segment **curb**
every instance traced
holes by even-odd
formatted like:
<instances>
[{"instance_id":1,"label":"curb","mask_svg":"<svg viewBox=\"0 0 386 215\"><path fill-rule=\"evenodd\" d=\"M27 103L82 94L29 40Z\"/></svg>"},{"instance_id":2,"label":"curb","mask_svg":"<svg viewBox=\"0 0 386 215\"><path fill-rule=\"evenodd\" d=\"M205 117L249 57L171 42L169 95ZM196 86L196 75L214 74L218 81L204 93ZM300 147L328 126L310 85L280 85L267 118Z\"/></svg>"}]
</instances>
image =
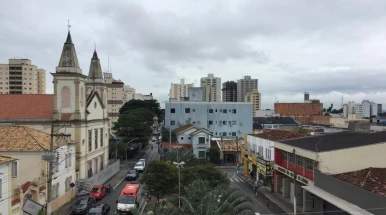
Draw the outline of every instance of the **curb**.
<instances>
[{"instance_id":1,"label":"curb","mask_svg":"<svg viewBox=\"0 0 386 215\"><path fill-rule=\"evenodd\" d=\"M261 193L268 199L275 204L280 208L286 213L289 214L293 214L293 211L291 211L286 207L284 206L280 203L279 203L268 195L266 195L266 193L260 191L260 194ZM248 181L246 181L242 175L238 174L235 174L240 178L245 182L246 182L252 186L254 186L253 184ZM258 189L260 190L260 188Z\"/></svg>"}]
</instances>

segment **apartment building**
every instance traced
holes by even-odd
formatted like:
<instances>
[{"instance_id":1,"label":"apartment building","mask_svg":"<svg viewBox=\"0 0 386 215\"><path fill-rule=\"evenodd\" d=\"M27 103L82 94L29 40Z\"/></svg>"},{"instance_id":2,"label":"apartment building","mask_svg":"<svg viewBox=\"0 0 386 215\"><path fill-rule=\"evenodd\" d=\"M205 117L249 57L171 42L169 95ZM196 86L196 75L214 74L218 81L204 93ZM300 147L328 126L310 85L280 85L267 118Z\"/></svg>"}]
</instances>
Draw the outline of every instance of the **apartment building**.
<instances>
[{"instance_id":1,"label":"apartment building","mask_svg":"<svg viewBox=\"0 0 386 215\"><path fill-rule=\"evenodd\" d=\"M348 103L343 105L343 115L344 117L348 117L349 114L361 114L363 118L369 118L373 116L377 116L378 114L382 113L382 104L378 104L372 101L367 100L363 100L362 103L357 104L353 101L349 101Z\"/></svg>"},{"instance_id":2,"label":"apartment building","mask_svg":"<svg viewBox=\"0 0 386 215\"><path fill-rule=\"evenodd\" d=\"M180 83L171 83L170 94L170 98L177 99L175 100L179 101L182 99L180 98L185 98L189 97L189 89L192 87L194 87L194 84L192 83L189 84L185 84L185 80L181 78Z\"/></svg>"},{"instance_id":3,"label":"apartment building","mask_svg":"<svg viewBox=\"0 0 386 215\"><path fill-rule=\"evenodd\" d=\"M106 84L107 84L108 93L107 98L107 106L108 116L110 120L110 127L112 127L114 123L118 121L120 108L123 106L125 97L125 87L124 83L120 80L117 80L113 78L112 73L106 72L104 74Z\"/></svg>"},{"instance_id":4,"label":"apartment building","mask_svg":"<svg viewBox=\"0 0 386 215\"><path fill-rule=\"evenodd\" d=\"M189 101L201 101L205 100L203 98L203 88L199 87L193 87L189 88Z\"/></svg>"},{"instance_id":5,"label":"apartment building","mask_svg":"<svg viewBox=\"0 0 386 215\"><path fill-rule=\"evenodd\" d=\"M261 106L261 93L259 93L257 89L252 89L252 91L245 94L245 98L244 101L247 102L251 102L253 105L253 116L257 115L256 114L256 111L260 110Z\"/></svg>"},{"instance_id":6,"label":"apartment building","mask_svg":"<svg viewBox=\"0 0 386 215\"><path fill-rule=\"evenodd\" d=\"M130 85L125 85L124 90L124 103L129 101L133 99L134 99L135 92L136 92L135 88L128 86Z\"/></svg>"},{"instance_id":7,"label":"apartment building","mask_svg":"<svg viewBox=\"0 0 386 215\"><path fill-rule=\"evenodd\" d=\"M139 94L141 93L137 93L135 94L134 95L134 99L137 100L153 100L153 96L151 92L149 95Z\"/></svg>"},{"instance_id":8,"label":"apartment building","mask_svg":"<svg viewBox=\"0 0 386 215\"><path fill-rule=\"evenodd\" d=\"M208 76L206 77L202 77L200 87L204 88L203 89L203 95L204 101L211 102L221 102L221 78L217 77L214 77L214 74L208 74Z\"/></svg>"},{"instance_id":9,"label":"apartment building","mask_svg":"<svg viewBox=\"0 0 386 215\"><path fill-rule=\"evenodd\" d=\"M233 81L228 81L222 84L222 101L225 102L237 102L237 83Z\"/></svg>"},{"instance_id":10,"label":"apartment building","mask_svg":"<svg viewBox=\"0 0 386 215\"><path fill-rule=\"evenodd\" d=\"M252 92L252 89L258 89L258 79L252 79L251 76L244 76L243 78L238 80L237 83L237 102L245 102L245 95L248 93Z\"/></svg>"},{"instance_id":11,"label":"apartment building","mask_svg":"<svg viewBox=\"0 0 386 215\"><path fill-rule=\"evenodd\" d=\"M252 103L242 102L243 103L231 102L200 102L178 101L169 101L165 103L165 127L168 128L175 129L186 124L191 124L199 128L207 129L214 136L224 136L222 137L230 136L242 138L246 134L252 133Z\"/></svg>"},{"instance_id":12,"label":"apartment building","mask_svg":"<svg viewBox=\"0 0 386 215\"><path fill-rule=\"evenodd\" d=\"M46 77L46 73L44 69L40 69L35 65L33 65L29 59L9 59L9 64L0 64L0 94L46 94L46 83L45 85Z\"/></svg>"}]
</instances>

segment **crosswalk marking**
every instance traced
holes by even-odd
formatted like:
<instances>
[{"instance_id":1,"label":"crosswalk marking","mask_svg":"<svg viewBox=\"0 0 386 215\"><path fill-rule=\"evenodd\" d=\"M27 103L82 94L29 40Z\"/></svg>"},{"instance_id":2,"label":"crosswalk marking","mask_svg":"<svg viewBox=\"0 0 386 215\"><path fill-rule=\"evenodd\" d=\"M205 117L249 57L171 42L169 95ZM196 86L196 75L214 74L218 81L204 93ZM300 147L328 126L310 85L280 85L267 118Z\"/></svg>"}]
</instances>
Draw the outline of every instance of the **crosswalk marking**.
<instances>
[{"instance_id":1,"label":"crosswalk marking","mask_svg":"<svg viewBox=\"0 0 386 215\"><path fill-rule=\"evenodd\" d=\"M237 176L236 175L232 175L232 177L228 178L231 182L238 182L236 183L245 182Z\"/></svg>"}]
</instances>

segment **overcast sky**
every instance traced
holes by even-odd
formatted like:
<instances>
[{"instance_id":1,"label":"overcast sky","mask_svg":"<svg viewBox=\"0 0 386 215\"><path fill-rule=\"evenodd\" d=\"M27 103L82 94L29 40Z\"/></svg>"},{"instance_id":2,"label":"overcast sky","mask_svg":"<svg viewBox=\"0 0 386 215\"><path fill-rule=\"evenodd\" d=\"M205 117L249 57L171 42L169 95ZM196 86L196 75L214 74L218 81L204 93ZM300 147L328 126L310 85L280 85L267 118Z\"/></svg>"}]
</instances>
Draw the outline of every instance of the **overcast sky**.
<instances>
[{"instance_id":1,"label":"overcast sky","mask_svg":"<svg viewBox=\"0 0 386 215\"><path fill-rule=\"evenodd\" d=\"M110 55L110 66L114 77L137 89L137 93L152 94L161 102L167 100L171 82L178 82L182 77L188 82L199 84L200 78L212 73L222 78L222 82L239 79L246 75L259 79L259 90L262 94L262 108L272 108L276 97L278 101L285 102L303 101L303 91L309 91L312 98L319 98L327 106L331 103L340 107L342 95L345 102L352 100L360 103L362 99L373 100L378 103L386 103L386 1L365 0L361 1L345 1L335 0L325 1L239 0L235 1L217 0L143 0L139 1L125 0L81 0L53 1L47 0L31 1L14 0L3 2L0 12L0 63L7 63L9 58L30 58L34 64L48 72L55 72L67 32L67 20L70 20L72 38L75 45L81 68L87 75L95 41L103 72L108 70L108 55ZM52 93L52 76L47 74L47 93Z\"/></svg>"}]
</instances>

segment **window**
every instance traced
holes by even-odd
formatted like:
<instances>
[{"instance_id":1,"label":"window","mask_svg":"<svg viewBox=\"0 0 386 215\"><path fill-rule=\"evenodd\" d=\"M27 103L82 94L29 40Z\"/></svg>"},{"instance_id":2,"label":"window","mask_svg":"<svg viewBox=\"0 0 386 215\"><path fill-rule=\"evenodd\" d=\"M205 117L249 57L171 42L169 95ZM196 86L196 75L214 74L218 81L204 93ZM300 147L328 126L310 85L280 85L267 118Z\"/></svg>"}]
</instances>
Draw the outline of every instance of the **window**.
<instances>
[{"instance_id":1,"label":"window","mask_svg":"<svg viewBox=\"0 0 386 215\"><path fill-rule=\"evenodd\" d=\"M171 108L171 112L170 110L171 113L175 113L175 108Z\"/></svg>"},{"instance_id":2,"label":"window","mask_svg":"<svg viewBox=\"0 0 386 215\"><path fill-rule=\"evenodd\" d=\"M290 163L294 163L294 155L291 153L289 153L288 156L288 160Z\"/></svg>"},{"instance_id":3,"label":"window","mask_svg":"<svg viewBox=\"0 0 386 215\"><path fill-rule=\"evenodd\" d=\"M13 161L12 164L12 178L17 178L18 176L18 174L17 161Z\"/></svg>"},{"instance_id":4,"label":"window","mask_svg":"<svg viewBox=\"0 0 386 215\"><path fill-rule=\"evenodd\" d=\"M190 108L185 108L185 113L190 113Z\"/></svg>"},{"instance_id":5,"label":"window","mask_svg":"<svg viewBox=\"0 0 386 215\"><path fill-rule=\"evenodd\" d=\"M65 168L68 168L69 166L69 154L65 154Z\"/></svg>"},{"instance_id":6,"label":"window","mask_svg":"<svg viewBox=\"0 0 386 215\"><path fill-rule=\"evenodd\" d=\"M297 165L303 167L304 166L304 162L303 157L299 156L297 156Z\"/></svg>"},{"instance_id":7,"label":"window","mask_svg":"<svg viewBox=\"0 0 386 215\"><path fill-rule=\"evenodd\" d=\"M198 144L205 144L205 137L198 137Z\"/></svg>"},{"instance_id":8,"label":"window","mask_svg":"<svg viewBox=\"0 0 386 215\"><path fill-rule=\"evenodd\" d=\"M185 138L182 137L179 139L183 140Z\"/></svg>"},{"instance_id":9,"label":"window","mask_svg":"<svg viewBox=\"0 0 386 215\"><path fill-rule=\"evenodd\" d=\"M264 156L263 153L264 153L263 148L262 146L258 146L258 153L259 157L263 157Z\"/></svg>"},{"instance_id":10,"label":"window","mask_svg":"<svg viewBox=\"0 0 386 215\"><path fill-rule=\"evenodd\" d=\"M266 149L266 155L265 156L266 160L271 160L271 149L267 148Z\"/></svg>"},{"instance_id":11,"label":"window","mask_svg":"<svg viewBox=\"0 0 386 215\"><path fill-rule=\"evenodd\" d=\"M223 111L223 113L227 113L227 109L223 109L222 113Z\"/></svg>"},{"instance_id":12,"label":"window","mask_svg":"<svg viewBox=\"0 0 386 215\"><path fill-rule=\"evenodd\" d=\"M232 136L236 136L236 132L232 132Z\"/></svg>"},{"instance_id":13,"label":"window","mask_svg":"<svg viewBox=\"0 0 386 215\"><path fill-rule=\"evenodd\" d=\"M223 125L227 125L227 121L223 121Z\"/></svg>"},{"instance_id":14,"label":"window","mask_svg":"<svg viewBox=\"0 0 386 215\"><path fill-rule=\"evenodd\" d=\"M72 164L72 159L71 161L72 157L72 155L70 152L68 155L69 165L70 168Z\"/></svg>"},{"instance_id":15,"label":"window","mask_svg":"<svg viewBox=\"0 0 386 215\"><path fill-rule=\"evenodd\" d=\"M206 152L204 151L199 151L198 153L198 157L201 158L205 158L206 156Z\"/></svg>"},{"instance_id":16,"label":"window","mask_svg":"<svg viewBox=\"0 0 386 215\"><path fill-rule=\"evenodd\" d=\"M236 109L232 109L232 113L235 114L236 114Z\"/></svg>"},{"instance_id":17,"label":"window","mask_svg":"<svg viewBox=\"0 0 386 215\"><path fill-rule=\"evenodd\" d=\"M99 148L98 147L98 136L99 138L98 133L98 129L95 129L95 134L94 139L95 143L94 141L95 149Z\"/></svg>"},{"instance_id":18,"label":"window","mask_svg":"<svg viewBox=\"0 0 386 215\"><path fill-rule=\"evenodd\" d=\"M101 128L100 131L100 145L102 148L104 143L103 142L103 128Z\"/></svg>"},{"instance_id":19,"label":"window","mask_svg":"<svg viewBox=\"0 0 386 215\"><path fill-rule=\"evenodd\" d=\"M213 125L213 121L208 121L209 126L210 125Z\"/></svg>"},{"instance_id":20,"label":"window","mask_svg":"<svg viewBox=\"0 0 386 215\"><path fill-rule=\"evenodd\" d=\"M100 171L102 171L104 167L104 157L102 154L100 157Z\"/></svg>"},{"instance_id":21,"label":"window","mask_svg":"<svg viewBox=\"0 0 386 215\"><path fill-rule=\"evenodd\" d=\"M88 133L88 150L91 151L92 149L92 130L89 130Z\"/></svg>"},{"instance_id":22,"label":"window","mask_svg":"<svg viewBox=\"0 0 386 215\"><path fill-rule=\"evenodd\" d=\"M236 125L236 121L232 121L232 125Z\"/></svg>"},{"instance_id":23,"label":"window","mask_svg":"<svg viewBox=\"0 0 386 215\"><path fill-rule=\"evenodd\" d=\"M62 107L66 107L65 108L71 107L71 93L69 87L66 86L62 88L61 95L61 103Z\"/></svg>"},{"instance_id":24,"label":"window","mask_svg":"<svg viewBox=\"0 0 386 215\"><path fill-rule=\"evenodd\" d=\"M209 109L209 113L213 113L213 109Z\"/></svg>"},{"instance_id":25,"label":"window","mask_svg":"<svg viewBox=\"0 0 386 215\"><path fill-rule=\"evenodd\" d=\"M0 198L1 200L2 196L3 191L2 193L3 189L2 191L2 183L3 185L2 180L0 177Z\"/></svg>"},{"instance_id":26,"label":"window","mask_svg":"<svg viewBox=\"0 0 386 215\"><path fill-rule=\"evenodd\" d=\"M171 122L171 125L175 125L175 121L173 119Z\"/></svg>"},{"instance_id":27,"label":"window","mask_svg":"<svg viewBox=\"0 0 386 215\"><path fill-rule=\"evenodd\" d=\"M305 159L305 168L309 170L313 171L313 160L306 158Z\"/></svg>"},{"instance_id":28,"label":"window","mask_svg":"<svg viewBox=\"0 0 386 215\"><path fill-rule=\"evenodd\" d=\"M227 132L222 132L222 136L227 136Z\"/></svg>"},{"instance_id":29,"label":"window","mask_svg":"<svg viewBox=\"0 0 386 215\"><path fill-rule=\"evenodd\" d=\"M188 140L191 140L191 137L188 137Z\"/></svg>"}]
</instances>

